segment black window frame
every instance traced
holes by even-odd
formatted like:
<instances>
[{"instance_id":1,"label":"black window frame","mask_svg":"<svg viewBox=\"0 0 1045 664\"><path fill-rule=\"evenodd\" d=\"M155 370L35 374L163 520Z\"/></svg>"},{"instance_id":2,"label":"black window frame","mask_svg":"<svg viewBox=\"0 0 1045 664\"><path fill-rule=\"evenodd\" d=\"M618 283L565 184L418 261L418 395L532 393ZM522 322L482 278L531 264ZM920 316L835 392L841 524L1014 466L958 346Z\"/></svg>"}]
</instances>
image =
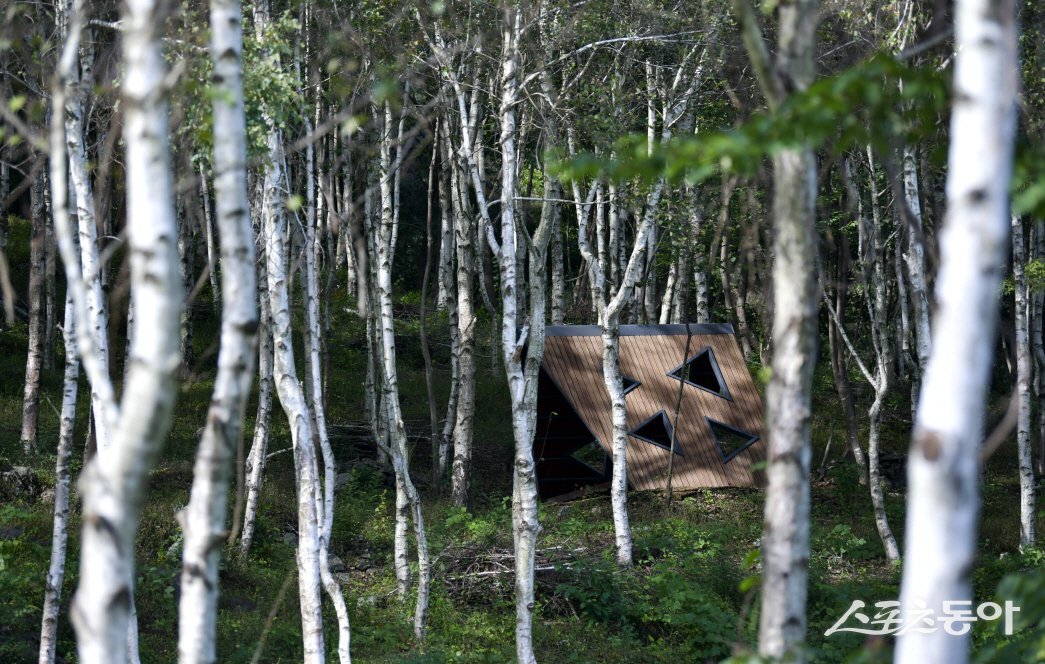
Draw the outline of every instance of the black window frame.
<instances>
[{"instance_id":1,"label":"black window frame","mask_svg":"<svg viewBox=\"0 0 1045 664\"><path fill-rule=\"evenodd\" d=\"M759 440L760 436L744 431L732 426L706 416L704 417L713 442L724 466L734 458L747 449ZM716 426L727 430L738 435L747 437L748 441L728 455L724 453L721 443L715 432Z\"/></svg>"},{"instance_id":2,"label":"black window frame","mask_svg":"<svg viewBox=\"0 0 1045 664\"><path fill-rule=\"evenodd\" d=\"M733 401L731 394L711 346L707 346L693 355L683 363L668 371L666 375L674 379L679 380L689 385L729 401ZM721 392L715 391L689 380L682 372L687 369L694 362L704 355L708 356L710 366L721 389ZM684 374L688 376L688 370Z\"/></svg>"},{"instance_id":3,"label":"black window frame","mask_svg":"<svg viewBox=\"0 0 1045 664\"><path fill-rule=\"evenodd\" d=\"M674 450L671 450L670 440L672 439L674 429L665 410L662 409L629 431L628 435L670 452L672 451L679 456L684 457L679 440L675 438ZM669 444L666 445L660 442L647 437L637 432L659 417L662 418L662 422L669 439Z\"/></svg>"}]
</instances>

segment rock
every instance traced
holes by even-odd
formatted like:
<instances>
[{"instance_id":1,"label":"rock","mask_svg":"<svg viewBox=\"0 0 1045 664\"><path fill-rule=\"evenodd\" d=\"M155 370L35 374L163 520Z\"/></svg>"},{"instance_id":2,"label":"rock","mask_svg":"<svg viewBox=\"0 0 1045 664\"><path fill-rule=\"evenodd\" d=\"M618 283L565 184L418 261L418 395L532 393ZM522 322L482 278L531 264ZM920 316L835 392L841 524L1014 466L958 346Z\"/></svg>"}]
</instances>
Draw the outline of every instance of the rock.
<instances>
[{"instance_id":1,"label":"rock","mask_svg":"<svg viewBox=\"0 0 1045 664\"><path fill-rule=\"evenodd\" d=\"M18 539L24 530L20 527L14 526L2 526L0 529L0 541L13 540Z\"/></svg>"},{"instance_id":2,"label":"rock","mask_svg":"<svg viewBox=\"0 0 1045 664\"><path fill-rule=\"evenodd\" d=\"M347 585L351 582L351 578L350 574L346 573L336 573L332 574L334 578L339 584L343 585Z\"/></svg>"},{"instance_id":3,"label":"rock","mask_svg":"<svg viewBox=\"0 0 1045 664\"><path fill-rule=\"evenodd\" d=\"M39 497L44 488L36 474L31 468L23 466L9 466L0 472L0 502L19 500L31 501Z\"/></svg>"},{"instance_id":4,"label":"rock","mask_svg":"<svg viewBox=\"0 0 1045 664\"><path fill-rule=\"evenodd\" d=\"M329 571L333 574L346 572L348 568L340 557L330 554L328 557L328 565Z\"/></svg>"},{"instance_id":5,"label":"rock","mask_svg":"<svg viewBox=\"0 0 1045 664\"><path fill-rule=\"evenodd\" d=\"M341 473L336 475L334 483L334 490L339 491L346 486L347 486L350 481L351 477L351 473Z\"/></svg>"},{"instance_id":6,"label":"rock","mask_svg":"<svg viewBox=\"0 0 1045 664\"><path fill-rule=\"evenodd\" d=\"M53 488L47 488L39 495L39 500L45 504L53 504L55 499L55 492Z\"/></svg>"},{"instance_id":7,"label":"rock","mask_svg":"<svg viewBox=\"0 0 1045 664\"><path fill-rule=\"evenodd\" d=\"M296 533L287 531L282 532L282 541L286 544L292 546L296 546L298 541L298 537Z\"/></svg>"}]
</instances>

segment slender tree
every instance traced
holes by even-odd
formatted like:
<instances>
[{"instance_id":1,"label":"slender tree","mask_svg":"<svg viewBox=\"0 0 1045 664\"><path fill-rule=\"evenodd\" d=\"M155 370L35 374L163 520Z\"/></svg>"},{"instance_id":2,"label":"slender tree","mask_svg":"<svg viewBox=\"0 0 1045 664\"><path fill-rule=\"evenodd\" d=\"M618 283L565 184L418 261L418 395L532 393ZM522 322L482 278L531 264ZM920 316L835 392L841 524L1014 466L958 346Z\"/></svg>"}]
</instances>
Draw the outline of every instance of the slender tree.
<instances>
[{"instance_id":1,"label":"slender tree","mask_svg":"<svg viewBox=\"0 0 1045 664\"><path fill-rule=\"evenodd\" d=\"M809 494L811 390L817 338L816 219L816 161L811 147L779 151L773 158L773 266L772 377L767 388L768 483L762 546L763 584L758 650L764 656L804 661L809 544L810 499ZM747 0L733 0L741 23L744 42L768 105L773 110L783 102L788 92L802 90L811 84L815 75L814 52L818 4L817 0L799 0L778 6L777 55L772 63L753 8Z\"/></svg>"},{"instance_id":2,"label":"slender tree","mask_svg":"<svg viewBox=\"0 0 1045 664\"><path fill-rule=\"evenodd\" d=\"M81 575L71 614L77 632L80 662L124 662L137 660L137 637L133 609L135 535L143 504L146 478L170 429L176 390L175 375L180 362L178 328L184 294L180 286L172 177L169 159L168 116L163 87L167 72L161 48L162 9L152 0L129 0L122 8L124 70L122 92L127 190L127 230L131 269L131 294L140 317L126 377L123 401L115 415L110 449L89 463L82 474L83 518L80 569L92 571ZM65 216L65 164L63 147L57 144L65 138L57 126L62 114L55 112L51 130L52 196L59 231L68 234L68 220ZM74 65L82 15L74 9L54 95L56 109L64 107L64 78ZM80 279L70 251L62 251L69 281ZM72 289L74 299L86 299L82 285ZM89 202L78 200L78 214ZM86 303L77 303L77 312L87 310Z\"/></svg>"},{"instance_id":3,"label":"slender tree","mask_svg":"<svg viewBox=\"0 0 1045 664\"><path fill-rule=\"evenodd\" d=\"M908 465L909 486L904 567L900 598L903 614L908 621L927 608L939 615L946 603L973 599L970 578L976 554L976 523L979 504L979 451L998 308L998 292L1007 251L1009 225L1008 196L1012 167L1018 68L1015 0L958 0L955 4L955 58L947 184L947 217L940 235L940 267L935 289L935 312L931 354L922 385ZM969 634L953 635L943 630L908 629L898 636L896 661L901 664L962 663L968 660Z\"/></svg>"},{"instance_id":4,"label":"slender tree","mask_svg":"<svg viewBox=\"0 0 1045 664\"><path fill-rule=\"evenodd\" d=\"M216 661L216 636L219 558L226 538L227 498L235 451L241 437L246 401L253 377L258 316L254 248L246 179L246 131L242 79L242 14L239 0L213 0L210 5L211 42L210 50L214 71L214 156L216 221L220 237L223 303L218 369L211 401L194 468L194 478L188 506L182 514L184 541L179 610L179 662L208 663Z\"/></svg>"}]
</instances>

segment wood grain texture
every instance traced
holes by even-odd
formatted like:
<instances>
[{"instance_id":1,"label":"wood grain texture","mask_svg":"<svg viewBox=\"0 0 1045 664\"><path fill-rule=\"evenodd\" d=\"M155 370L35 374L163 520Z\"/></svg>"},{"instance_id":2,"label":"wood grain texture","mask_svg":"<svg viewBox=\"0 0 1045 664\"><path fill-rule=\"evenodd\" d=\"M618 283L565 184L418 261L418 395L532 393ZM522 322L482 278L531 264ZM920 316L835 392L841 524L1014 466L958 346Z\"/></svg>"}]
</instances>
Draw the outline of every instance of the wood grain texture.
<instances>
[{"instance_id":1,"label":"wood grain texture","mask_svg":"<svg viewBox=\"0 0 1045 664\"><path fill-rule=\"evenodd\" d=\"M620 340L621 373L640 382L639 386L627 394L628 429L632 430L663 409L672 423L680 382L669 374L673 369L707 349L711 349L731 398L727 399L690 384L684 384L676 434L676 447L681 454L675 456L673 487L680 490L723 486L750 487L763 485L762 472L752 470L752 465L766 458L766 445L762 437L762 403L734 336L726 332L693 334L687 355L685 326L646 326L652 334L622 334ZM600 337L589 334L586 326L578 326L578 335L571 335L569 326L557 328L555 335L547 337L543 367L608 454L612 431L610 402L602 377L602 342ZM669 451L630 435L628 441L628 485L635 490L665 489ZM756 441L724 464L705 417L758 437ZM701 333L711 326L702 326Z\"/></svg>"}]
</instances>

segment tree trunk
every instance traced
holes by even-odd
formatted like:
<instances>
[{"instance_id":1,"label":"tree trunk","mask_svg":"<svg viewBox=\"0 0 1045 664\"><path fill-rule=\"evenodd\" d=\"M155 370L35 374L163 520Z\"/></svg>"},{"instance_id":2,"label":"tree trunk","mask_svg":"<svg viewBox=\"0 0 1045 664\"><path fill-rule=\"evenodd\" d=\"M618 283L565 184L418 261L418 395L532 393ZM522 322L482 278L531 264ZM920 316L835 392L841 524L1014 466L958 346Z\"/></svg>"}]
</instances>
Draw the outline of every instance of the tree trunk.
<instances>
[{"instance_id":1,"label":"tree trunk","mask_svg":"<svg viewBox=\"0 0 1045 664\"><path fill-rule=\"evenodd\" d=\"M64 117L69 163L69 178L75 193L76 219L78 223L80 256L78 273L82 273L85 283L85 310L81 311L77 302L77 325L79 354L91 387L93 429L98 455L104 458L108 450L116 422L117 407L115 397L105 386L111 386L108 315L103 285L104 266L100 262L98 229L95 211L93 190L88 170L85 142L84 112L86 91L80 81L78 64L71 61L69 69L70 94L66 100ZM72 5L78 5L82 0L65 0L67 8L66 17L71 16ZM52 202L57 207L58 202L52 183ZM79 56L86 66L90 58ZM63 256L68 270L68 259Z\"/></svg>"},{"instance_id":2,"label":"tree trunk","mask_svg":"<svg viewBox=\"0 0 1045 664\"><path fill-rule=\"evenodd\" d=\"M20 439L24 454L29 455L37 451L41 373L44 336L43 288L45 265L45 217L42 174L36 177L30 187L31 207L31 227L29 281L27 298L29 302L28 343Z\"/></svg>"},{"instance_id":3,"label":"tree trunk","mask_svg":"<svg viewBox=\"0 0 1045 664\"><path fill-rule=\"evenodd\" d=\"M220 314L221 308L221 291L219 287L218 262L218 249L214 234L214 222L211 211L209 192L205 170L201 164L199 170L200 184L199 188L203 211L203 216L202 220L207 254L208 276L212 293L213 309L216 316Z\"/></svg>"},{"instance_id":4,"label":"tree trunk","mask_svg":"<svg viewBox=\"0 0 1045 664\"><path fill-rule=\"evenodd\" d=\"M472 443L474 432L475 374L475 341L477 320L474 309L473 297L475 270L475 232L467 192L465 179L460 167L453 166L451 172L451 191L455 233L457 280L458 392L453 435L453 454L451 499L454 506L464 507L468 505L469 495L469 477Z\"/></svg>"},{"instance_id":5,"label":"tree trunk","mask_svg":"<svg viewBox=\"0 0 1045 664\"><path fill-rule=\"evenodd\" d=\"M931 345L929 314L930 310L924 253L924 238L917 172L917 157L915 149L910 146L905 146L902 153L903 171L903 186L907 213L901 216L906 219L908 251L905 257L910 281L910 296L913 301L914 317L914 329L919 373L924 372L929 356Z\"/></svg>"},{"instance_id":6,"label":"tree trunk","mask_svg":"<svg viewBox=\"0 0 1045 664\"><path fill-rule=\"evenodd\" d=\"M259 330L258 341L258 390L257 405L252 442L246 463L246 490L247 494L243 515L243 521L239 555L242 561L248 556L253 538L255 521L267 456L273 385L273 360L272 318L268 297L264 245L260 245L258 252L256 285L258 289ZM257 236L262 237L261 220L256 220Z\"/></svg>"},{"instance_id":7,"label":"tree trunk","mask_svg":"<svg viewBox=\"0 0 1045 664\"><path fill-rule=\"evenodd\" d=\"M65 309L64 337L65 355L65 367L62 404L58 445L56 453L56 473L54 507L55 512L52 537L51 560L46 581L38 664L54 664L62 587L65 570L71 480L70 475L78 387L79 363L76 352L75 335L75 314L71 296L67 295Z\"/></svg>"},{"instance_id":8,"label":"tree trunk","mask_svg":"<svg viewBox=\"0 0 1045 664\"><path fill-rule=\"evenodd\" d=\"M77 637L81 663L137 661L137 636L133 606L135 536L144 501L145 482L170 429L177 391L176 374L180 362L178 328L184 293L180 285L172 176L169 162L168 113L162 90L167 73L161 50L161 34L157 5L149 0L138 0L123 4L123 87L124 130L127 202L127 230L131 272L131 295L140 318L128 368L120 411L112 411L116 425L103 455L103 438L99 436L99 454L82 472L83 520L80 569L92 572L81 576L71 614ZM60 133L52 123L52 198L56 212L64 215L66 183ZM62 58L65 73L72 68L80 25L72 25ZM80 196L80 185L76 186L80 214L93 205L90 199ZM70 267L71 252L64 252L67 272L74 280L78 275ZM60 108L64 89L54 93L55 107ZM74 300L84 296L83 290L73 288ZM81 317L96 326L101 317ZM68 143L73 144L82 134L71 133ZM96 413L96 422L110 422ZM88 308L77 303L77 313ZM86 241L95 249L93 236Z\"/></svg>"},{"instance_id":9,"label":"tree trunk","mask_svg":"<svg viewBox=\"0 0 1045 664\"><path fill-rule=\"evenodd\" d=\"M297 479L298 539L297 559L299 583L299 596L304 646L303 660L308 664L318 664L324 661L324 639L322 623L319 518L320 492L316 454L309 409L296 373L293 349L290 339L290 313L285 256L287 224L283 214L282 192L286 185L282 169L283 153L280 131L270 128L268 140L269 162L265 169L265 194L263 210L269 305L271 311L274 352L273 380L277 394L289 421ZM255 8L256 22L261 9Z\"/></svg>"},{"instance_id":10,"label":"tree trunk","mask_svg":"<svg viewBox=\"0 0 1045 664\"><path fill-rule=\"evenodd\" d=\"M1000 285L1009 229L1008 196L1012 167L1018 70L1015 1L958 0L955 5L955 48L954 95L950 129L947 220L940 234L940 269L936 280L933 343L923 383L908 465L909 485L905 561L901 590L901 609L907 615L924 608L940 614L948 602L973 600L969 574L975 568L979 478L979 458L987 387L993 354ZM901 664L962 663L968 660L969 634L954 636L943 630L912 630L898 636L895 661Z\"/></svg>"},{"instance_id":11,"label":"tree trunk","mask_svg":"<svg viewBox=\"0 0 1045 664\"><path fill-rule=\"evenodd\" d=\"M240 0L212 0L210 5L211 49L216 90L213 107L216 222L220 236L223 300L217 374L212 397L195 463L189 502L181 516L184 538L179 609L179 662L209 664L216 661L218 578L221 549L226 539L227 497L236 449L242 435L243 420L254 372L255 339L259 325L254 247L246 178L246 138L241 61L243 45ZM209 210L205 217L209 267L213 280L216 262ZM206 201L207 191L201 168L201 195ZM219 290L214 279L211 286L217 303Z\"/></svg>"},{"instance_id":12,"label":"tree trunk","mask_svg":"<svg viewBox=\"0 0 1045 664\"><path fill-rule=\"evenodd\" d=\"M397 578L400 594L404 596L409 584L409 569L407 565L405 580L402 571L408 554L405 529L409 518L413 523L419 564L417 597L414 620L414 636L419 641L424 641L430 585L430 566L421 505L419 497L409 474L409 458L406 433L400 404L394 330L392 288L392 271L395 235L395 186L393 182L391 151L393 141L402 149L402 126L397 140L392 137L391 130L393 117L390 102L384 103L380 158L379 186L381 200L380 223L374 238L375 256L375 286L381 371L381 396L386 412L386 420L391 436L389 453L396 479L397 507L395 550ZM401 159L397 153L396 164Z\"/></svg>"},{"instance_id":13,"label":"tree trunk","mask_svg":"<svg viewBox=\"0 0 1045 664\"><path fill-rule=\"evenodd\" d=\"M804 661L809 544L810 501L809 492L811 396L812 376L817 353L816 160L810 147L784 150L774 156L773 239L773 302L771 378L766 393L766 431L768 439L768 480L762 548L763 590L759 637L759 654L772 658L790 657L797 662ZM746 0L733 0L741 20L744 42L771 110L781 105L787 91L806 89L815 77L814 53L818 6L817 0L800 0L779 6L778 53L773 67L754 10Z\"/></svg>"},{"instance_id":14,"label":"tree trunk","mask_svg":"<svg viewBox=\"0 0 1045 664\"><path fill-rule=\"evenodd\" d=\"M320 508L322 504L311 413L297 375L291 334L290 293L291 289L287 266L288 225L284 213L285 204L283 193L288 187L284 166L284 152L281 131L266 117L268 161L264 169L264 193L262 214L264 222L265 256L269 307L272 318L273 352L273 380L279 400L288 419L293 449L297 484L298 538L297 557L300 612L302 621L303 661L307 664L318 664L325 661L321 598L321 575ZM255 28L260 39L270 22L267 0L254 5Z\"/></svg>"},{"instance_id":15,"label":"tree trunk","mask_svg":"<svg viewBox=\"0 0 1045 664\"><path fill-rule=\"evenodd\" d=\"M1037 289L1031 296L1031 336L1034 355L1035 379L1034 383L1038 406L1038 447L1036 463L1038 475L1045 475L1045 337L1045 292ZM1032 234L1033 260L1045 260L1045 220L1035 220Z\"/></svg>"},{"instance_id":16,"label":"tree trunk","mask_svg":"<svg viewBox=\"0 0 1045 664\"><path fill-rule=\"evenodd\" d=\"M1024 240L1023 221L1015 215L1011 218L1014 292L1015 344L1017 360L1017 380L1016 387L1018 403L1017 428L1017 440L1020 487L1020 549L1033 547L1036 541L1035 522L1035 483L1031 437L1031 350L1029 336L1029 292L1025 275L1026 255Z\"/></svg>"}]
</instances>

